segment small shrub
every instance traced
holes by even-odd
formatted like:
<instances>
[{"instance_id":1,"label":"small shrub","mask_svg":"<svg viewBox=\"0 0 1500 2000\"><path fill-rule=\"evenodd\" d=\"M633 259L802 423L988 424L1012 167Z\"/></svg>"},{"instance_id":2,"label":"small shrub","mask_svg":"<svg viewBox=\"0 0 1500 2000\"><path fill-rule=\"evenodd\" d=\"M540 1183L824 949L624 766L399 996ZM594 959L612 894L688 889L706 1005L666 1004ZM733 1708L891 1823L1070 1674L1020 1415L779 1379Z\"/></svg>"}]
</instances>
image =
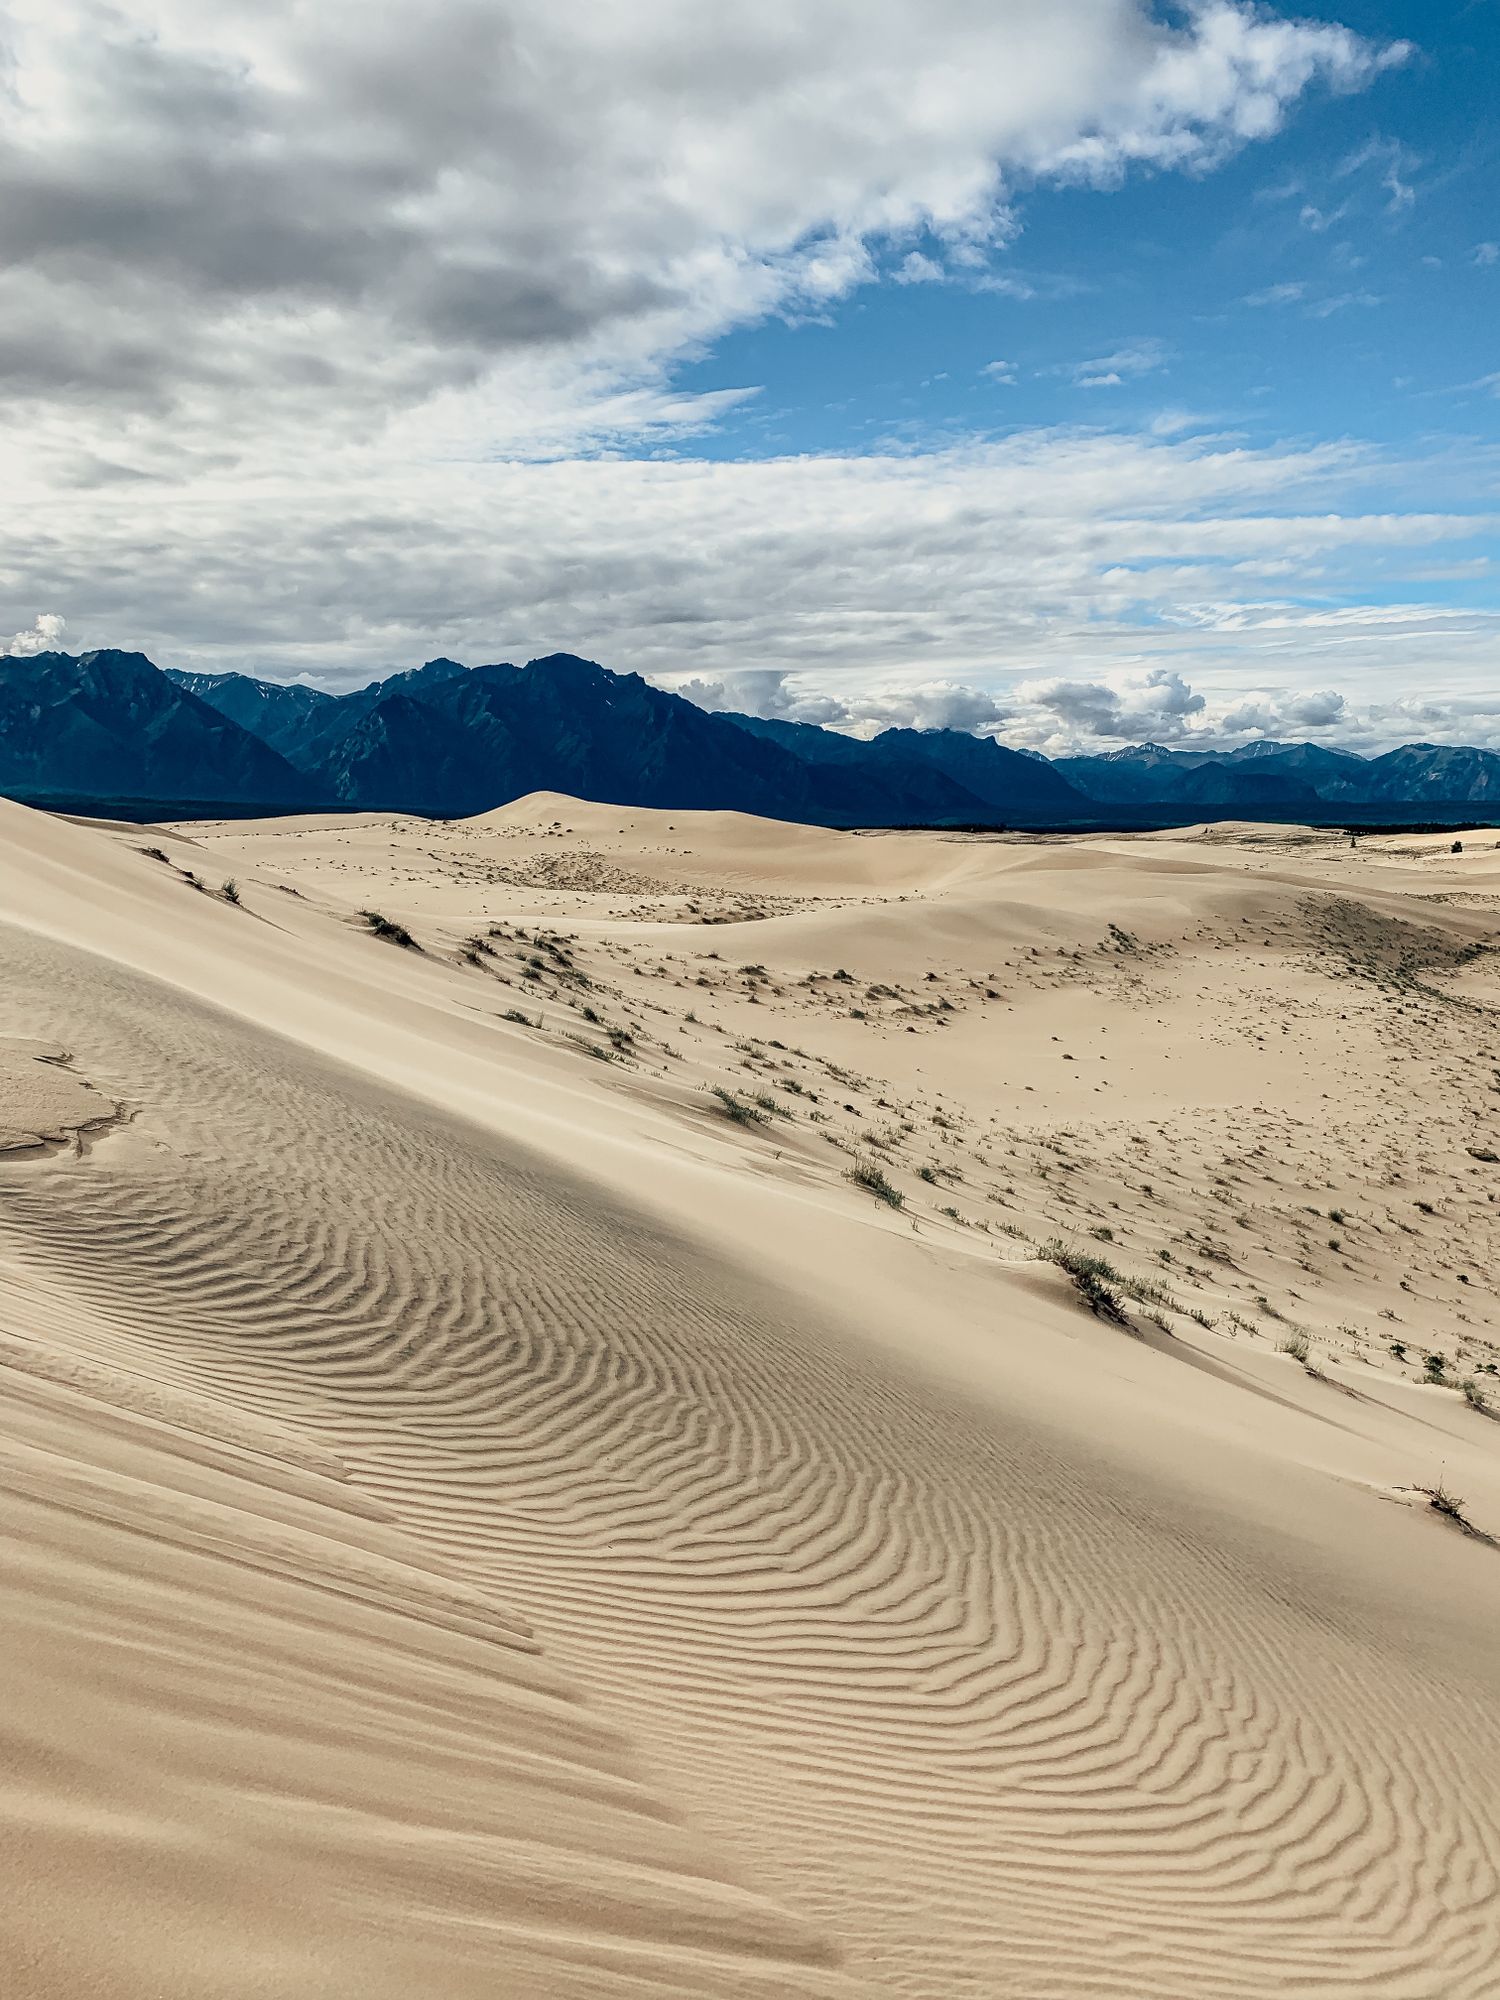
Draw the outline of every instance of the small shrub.
<instances>
[{"instance_id":1,"label":"small shrub","mask_svg":"<svg viewBox=\"0 0 1500 2000\"><path fill-rule=\"evenodd\" d=\"M1039 1254L1066 1272L1083 1302L1099 1317L1121 1324L1126 1322L1125 1310L1117 1288L1121 1282L1120 1275L1106 1259L1072 1248L1057 1237L1040 1246Z\"/></svg>"},{"instance_id":2,"label":"small shrub","mask_svg":"<svg viewBox=\"0 0 1500 2000\"><path fill-rule=\"evenodd\" d=\"M1305 1364L1309 1355L1309 1343L1306 1335L1300 1332L1292 1332L1280 1342L1278 1350Z\"/></svg>"},{"instance_id":3,"label":"small shrub","mask_svg":"<svg viewBox=\"0 0 1500 2000\"><path fill-rule=\"evenodd\" d=\"M221 895L224 901L233 905L239 905L241 900L236 881L232 878L228 878L221 884Z\"/></svg>"},{"instance_id":4,"label":"small shrub","mask_svg":"<svg viewBox=\"0 0 1500 2000\"><path fill-rule=\"evenodd\" d=\"M139 849L140 853L149 858L162 863L168 863L168 858L165 852L158 846L146 846Z\"/></svg>"},{"instance_id":5,"label":"small shrub","mask_svg":"<svg viewBox=\"0 0 1500 2000\"><path fill-rule=\"evenodd\" d=\"M359 913L372 934L401 948L420 952L421 948L413 936L404 926L376 911L366 909Z\"/></svg>"},{"instance_id":6,"label":"small shrub","mask_svg":"<svg viewBox=\"0 0 1500 2000\"><path fill-rule=\"evenodd\" d=\"M540 1023L534 1023L528 1015L519 1009L515 1008L508 1008L504 1013L501 1018L507 1021L530 1027Z\"/></svg>"},{"instance_id":7,"label":"small shrub","mask_svg":"<svg viewBox=\"0 0 1500 2000\"><path fill-rule=\"evenodd\" d=\"M1434 1510L1466 1527L1469 1525L1462 1512L1464 1502L1462 1497L1451 1492L1440 1479L1437 1487L1417 1489L1428 1494L1429 1503Z\"/></svg>"},{"instance_id":8,"label":"small shrub","mask_svg":"<svg viewBox=\"0 0 1500 2000\"><path fill-rule=\"evenodd\" d=\"M1438 1383L1443 1380L1446 1366L1445 1357L1440 1353L1429 1353L1425 1359L1425 1375L1428 1382Z\"/></svg>"},{"instance_id":9,"label":"small shrub","mask_svg":"<svg viewBox=\"0 0 1500 2000\"><path fill-rule=\"evenodd\" d=\"M1471 1377L1462 1381L1461 1388L1468 1406L1486 1414L1489 1408L1488 1399L1484 1391L1476 1380Z\"/></svg>"}]
</instances>

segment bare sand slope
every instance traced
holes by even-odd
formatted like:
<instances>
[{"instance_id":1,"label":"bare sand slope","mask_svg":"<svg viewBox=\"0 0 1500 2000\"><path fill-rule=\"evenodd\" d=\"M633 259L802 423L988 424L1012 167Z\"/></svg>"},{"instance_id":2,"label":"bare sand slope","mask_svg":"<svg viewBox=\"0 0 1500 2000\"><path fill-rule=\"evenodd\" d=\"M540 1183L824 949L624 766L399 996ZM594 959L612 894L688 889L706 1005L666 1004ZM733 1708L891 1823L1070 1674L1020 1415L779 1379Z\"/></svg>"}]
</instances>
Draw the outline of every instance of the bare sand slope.
<instances>
[{"instance_id":1,"label":"bare sand slope","mask_svg":"<svg viewBox=\"0 0 1500 2000\"><path fill-rule=\"evenodd\" d=\"M480 1994L1372 1996L1443 2000L1500 1994L1500 1481L1489 1382L1488 909L1435 861L1223 842L983 843L841 837L541 800L508 809L510 831L328 822L111 834L0 807L1 1127L37 1141L0 1158L0 1441L8 1461L0 1825L12 1892L0 1930L3 1986L24 1995ZM1119 1260L1125 1323L1093 1317L1036 1245L1045 1230ZM380 941L355 914L369 906L413 929L420 952ZM1440 1480L1465 1496L1468 1534L1419 1489ZM843 1178L876 1166L900 1208Z\"/></svg>"}]
</instances>

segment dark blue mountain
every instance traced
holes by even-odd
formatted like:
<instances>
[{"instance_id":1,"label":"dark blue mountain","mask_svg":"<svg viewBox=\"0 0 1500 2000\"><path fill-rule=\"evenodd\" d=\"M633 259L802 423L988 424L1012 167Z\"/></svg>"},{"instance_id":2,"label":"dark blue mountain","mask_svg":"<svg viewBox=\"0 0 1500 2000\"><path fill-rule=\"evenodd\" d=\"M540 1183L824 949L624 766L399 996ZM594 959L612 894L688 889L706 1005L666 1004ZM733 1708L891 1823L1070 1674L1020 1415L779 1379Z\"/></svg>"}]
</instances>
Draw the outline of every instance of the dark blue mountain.
<instances>
[{"instance_id":1,"label":"dark blue mountain","mask_svg":"<svg viewBox=\"0 0 1500 2000\"><path fill-rule=\"evenodd\" d=\"M0 791L32 798L86 798L161 801L183 800L272 807L306 805L317 800L317 789L267 742L162 673L141 653L104 649L75 657L54 651L0 661Z\"/></svg>"},{"instance_id":2,"label":"dark blue mountain","mask_svg":"<svg viewBox=\"0 0 1500 2000\"><path fill-rule=\"evenodd\" d=\"M0 789L26 799L154 804L163 818L176 806L385 809L448 817L472 814L535 790L554 790L621 805L727 809L827 825L1082 824L1116 812L1127 825L1173 817L1465 817L1500 804L1500 752L1416 743L1371 759L1321 745L1257 741L1229 751L1144 744L1098 755L1049 760L956 730L889 729L868 741L807 724L706 711L641 679L568 655L469 669L443 658L342 695L235 674L161 673L143 654L106 649L76 657L54 652L0 661Z\"/></svg>"}]
</instances>

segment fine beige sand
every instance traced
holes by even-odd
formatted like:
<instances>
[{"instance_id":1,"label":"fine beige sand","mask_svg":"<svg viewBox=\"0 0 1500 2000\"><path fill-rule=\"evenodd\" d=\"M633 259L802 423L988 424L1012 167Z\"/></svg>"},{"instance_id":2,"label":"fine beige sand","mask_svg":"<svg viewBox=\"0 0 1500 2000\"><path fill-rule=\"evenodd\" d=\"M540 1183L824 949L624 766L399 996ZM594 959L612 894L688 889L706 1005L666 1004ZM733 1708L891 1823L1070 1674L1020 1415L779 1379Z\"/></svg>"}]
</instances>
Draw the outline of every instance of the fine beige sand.
<instances>
[{"instance_id":1,"label":"fine beige sand","mask_svg":"<svg viewBox=\"0 0 1500 2000\"><path fill-rule=\"evenodd\" d=\"M1500 1989L1500 833L1395 840L1243 826L1070 840L850 833L534 797L462 824L357 817L127 829L0 807L0 1864L0 1991L19 2000L572 2000L572 1996L1007 1996L1007 2000L1481 2000ZM1097 1312L1057 1256L1108 1260Z\"/></svg>"}]
</instances>

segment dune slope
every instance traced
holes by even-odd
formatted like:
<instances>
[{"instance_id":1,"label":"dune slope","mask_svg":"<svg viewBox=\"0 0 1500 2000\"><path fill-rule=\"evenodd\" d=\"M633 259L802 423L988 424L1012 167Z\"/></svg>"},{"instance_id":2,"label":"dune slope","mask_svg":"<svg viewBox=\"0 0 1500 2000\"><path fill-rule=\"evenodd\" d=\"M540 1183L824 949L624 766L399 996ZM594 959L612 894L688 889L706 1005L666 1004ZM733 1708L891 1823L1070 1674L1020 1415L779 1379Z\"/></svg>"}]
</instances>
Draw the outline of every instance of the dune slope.
<instances>
[{"instance_id":1,"label":"dune slope","mask_svg":"<svg viewBox=\"0 0 1500 2000\"><path fill-rule=\"evenodd\" d=\"M1113 921L1141 946L1255 916L1240 966L1309 894L1308 861L1149 848L892 844L888 880L869 844L655 822L607 857L629 882L559 887L551 799L504 830L187 829L189 846L0 811L7 1074L39 1064L69 1089L6 1124L37 1140L0 1157L0 1357L7 1478L7 1712L0 1722L0 1837L20 1887L0 1935L7 1989L28 1994L533 1993L1487 1996L1500 1990L1500 1803L1495 1426L1478 1408L1339 1347L1315 1378L1267 1337L1190 1322L1180 1300L1120 1328L1087 1316L1057 1269L978 1225L973 1163L919 1214L915 1154L886 1154L910 1206L872 1204L842 1178L844 1120L968 1088L970 1134L936 1128L947 1160L1000 1157L999 1097L1043 1070L1029 987L1005 1036L982 1039L983 1011L871 1021L796 985L835 937L867 984L984 977L961 956ZM655 1040L747 1036L752 1007L788 1028L747 1043L820 1062L825 1126L727 1121ZM1037 1012L1140 1044L1123 1114L1170 1103L1137 989L1072 981L1035 989ZM506 920L536 940L526 896L581 898L567 957L590 977L500 980L458 927ZM1256 1072L1265 1117L1290 1118L1322 1046L1317 984L1276 959L1308 1038ZM1220 1087L1207 956L1200 1046L1183 1056L1199 992L1180 1004L1176 1058L1203 1145L1235 1107ZM1437 1457L1470 1495L1471 1535L1399 1489ZM1083 1084L1057 1074L1031 1119L1076 1148ZM371 884L426 948L402 953L359 923ZM708 986L648 973L691 937ZM631 1027L615 1063L582 1059L604 1016ZM1400 861L1344 898L1383 919ZM718 892L788 904L704 926ZM763 968L730 992L709 949ZM183 882L236 872L238 904ZM1014 1168L1009 1203L1054 1199ZM488 879L518 860L541 884Z\"/></svg>"}]
</instances>

